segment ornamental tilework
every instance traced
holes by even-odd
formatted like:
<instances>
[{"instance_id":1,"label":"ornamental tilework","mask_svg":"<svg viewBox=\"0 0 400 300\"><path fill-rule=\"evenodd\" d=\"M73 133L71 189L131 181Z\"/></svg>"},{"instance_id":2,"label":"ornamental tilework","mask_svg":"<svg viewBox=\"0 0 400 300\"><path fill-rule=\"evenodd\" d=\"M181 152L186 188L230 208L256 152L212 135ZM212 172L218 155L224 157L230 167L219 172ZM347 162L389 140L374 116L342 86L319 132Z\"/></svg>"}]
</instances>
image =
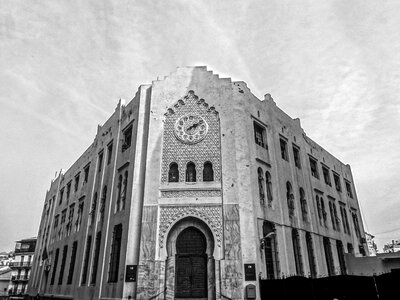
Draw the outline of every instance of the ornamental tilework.
<instances>
[{"instance_id":1,"label":"ornamental tilework","mask_svg":"<svg viewBox=\"0 0 400 300\"><path fill-rule=\"evenodd\" d=\"M174 223L178 220L188 216L196 216L206 221L207 224L210 228L216 238L216 244L221 248L222 232L222 210L221 206L168 206L166 207L161 207L160 213L159 234L159 247L163 248L166 233L173 223Z\"/></svg>"},{"instance_id":2,"label":"ornamental tilework","mask_svg":"<svg viewBox=\"0 0 400 300\"><path fill-rule=\"evenodd\" d=\"M166 198L186 198L207 197L221 197L221 191L219 190L185 190L181 191L162 191L161 193L161 197Z\"/></svg>"},{"instance_id":3,"label":"ornamental tilework","mask_svg":"<svg viewBox=\"0 0 400 300\"><path fill-rule=\"evenodd\" d=\"M201 182L202 178L204 163L208 161L212 163L214 174L214 181L221 182L220 145L219 114L214 107L210 107L203 99L199 99L191 90L186 97L179 100L173 107L169 108L165 116L162 159L162 171L161 182L168 182L168 177L169 165L173 162L178 163L179 173L179 182L185 182L185 176L186 166L188 162L193 162L196 166L196 181ZM178 140L174 134L174 127L176 120L182 116L189 114L196 114L205 119L209 127L208 133L202 141L195 144L184 143Z\"/></svg>"}]
</instances>

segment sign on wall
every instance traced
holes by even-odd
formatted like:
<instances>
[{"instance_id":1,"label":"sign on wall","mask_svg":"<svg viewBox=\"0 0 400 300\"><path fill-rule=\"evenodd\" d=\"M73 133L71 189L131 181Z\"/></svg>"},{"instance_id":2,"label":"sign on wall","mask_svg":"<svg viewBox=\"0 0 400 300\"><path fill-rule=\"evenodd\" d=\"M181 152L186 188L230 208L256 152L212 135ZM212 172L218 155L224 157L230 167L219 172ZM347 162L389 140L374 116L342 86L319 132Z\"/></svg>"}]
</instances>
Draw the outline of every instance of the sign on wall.
<instances>
[{"instance_id":1,"label":"sign on wall","mask_svg":"<svg viewBox=\"0 0 400 300\"><path fill-rule=\"evenodd\" d=\"M136 279L137 269L137 265L127 265L126 267L126 271L125 282L136 282L137 278Z\"/></svg>"}]
</instances>

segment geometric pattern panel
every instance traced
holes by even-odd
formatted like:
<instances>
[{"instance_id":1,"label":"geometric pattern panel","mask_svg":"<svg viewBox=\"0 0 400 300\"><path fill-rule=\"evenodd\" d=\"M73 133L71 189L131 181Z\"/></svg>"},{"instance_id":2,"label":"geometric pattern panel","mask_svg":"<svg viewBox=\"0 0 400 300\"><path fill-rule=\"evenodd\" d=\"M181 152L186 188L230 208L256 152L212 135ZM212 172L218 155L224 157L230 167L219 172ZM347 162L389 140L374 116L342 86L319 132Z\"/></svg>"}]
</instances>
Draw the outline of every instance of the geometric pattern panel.
<instances>
[{"instance_id":1,"label":"geometric pattern panel","mask_svg":"<svg viewBox=\"0 0 400 300\"><path fill-rule=\"evenodd\" d=\"M181 219L188 216L196 216L204 220L212 231L216 238L216 244L221 248L222 234L223 229L222 226L222 207L214 205L200 206L196 206L168 206L160 208L159 235L159 242L160 248L164 247L165 234L168 231L172 224Z\"/></svg>"},{"instance_id":2,"label":"geometric pattern panel","mask_svg":"<svg viewBox=\"0 0 400 300\"><path fill-rule=\"evenodd\" d=\"M162 166L161 183L168 182L168 173L170 164L174 162L178 164L180 182L185 182L185 178L186 166L189 161L195 163L196 169L196 181L201 182L203 178L203 173L204 163L208 161L212 163L214 174L214 181L221 182L220 149L219 115L213 106L210 107L204 100L197 97L193 91L189 91L188 95L181 99L166 112L165 117L163 137L162 160ZM193 144L181 142L174 134L175 124L179 118L189 114L199 116L207 122L208 126L208 131L203 140Z\"/></svg>"},{"instance_id":3,"label":"geometric pattern panel","mask_svg":"<svg viewBox=\"0 0 400 300\"><path fill-rule=\"evenodd\" d=\"M176 191L162 191L161 193L161 197L164 198L183 198L208 197L221 197L221 191L219 190L180 190Z\"/></svg>"}]
</instances>

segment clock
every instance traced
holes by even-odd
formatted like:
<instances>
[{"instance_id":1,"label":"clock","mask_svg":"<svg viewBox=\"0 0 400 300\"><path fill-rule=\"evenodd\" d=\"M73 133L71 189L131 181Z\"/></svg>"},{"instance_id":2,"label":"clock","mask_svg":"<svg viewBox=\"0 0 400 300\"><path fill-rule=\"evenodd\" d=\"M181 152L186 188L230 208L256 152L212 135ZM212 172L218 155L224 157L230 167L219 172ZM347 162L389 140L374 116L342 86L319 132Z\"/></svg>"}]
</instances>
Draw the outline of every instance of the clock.
<instances>
[{"instance_id":1,"label":"clock","mask_svg":"<svg viewBox=\"0 0 400 300\"><path fill-rule=\"evenodd\" d=\"M205 119L199 115L193 114L189 114L182 116L176 120L174 127L174 133L177 139L185 143L190 144L194 144L199 142L205 138L208 132L208 125Z\"/></svg>"}]
</instances>

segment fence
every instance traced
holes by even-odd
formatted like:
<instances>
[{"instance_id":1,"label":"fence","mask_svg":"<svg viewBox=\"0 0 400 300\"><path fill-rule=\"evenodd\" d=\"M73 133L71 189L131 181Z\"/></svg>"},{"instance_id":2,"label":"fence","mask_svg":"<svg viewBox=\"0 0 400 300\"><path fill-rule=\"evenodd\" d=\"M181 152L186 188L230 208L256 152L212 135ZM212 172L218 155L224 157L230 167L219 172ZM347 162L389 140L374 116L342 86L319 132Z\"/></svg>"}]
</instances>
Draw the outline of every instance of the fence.
<instances>
[{"instance_id":1,"label":"fence","mask_svg":"<svg viewBox=\"0 0 400 300\"><path fill-rule=\"evenodd\" d=\"M289 278L272 280L260 280L260 286L261 298L267 300L298 300L302 299L313 300L330 300L334 299L343 300L356 300L360 299L365 300L375 300L400 299L400 273L388 273L377 276L362 276L344 275L321 278L290 277ZM393 295L399 295L394 298Z\"/></svg>"}]
</instances>

